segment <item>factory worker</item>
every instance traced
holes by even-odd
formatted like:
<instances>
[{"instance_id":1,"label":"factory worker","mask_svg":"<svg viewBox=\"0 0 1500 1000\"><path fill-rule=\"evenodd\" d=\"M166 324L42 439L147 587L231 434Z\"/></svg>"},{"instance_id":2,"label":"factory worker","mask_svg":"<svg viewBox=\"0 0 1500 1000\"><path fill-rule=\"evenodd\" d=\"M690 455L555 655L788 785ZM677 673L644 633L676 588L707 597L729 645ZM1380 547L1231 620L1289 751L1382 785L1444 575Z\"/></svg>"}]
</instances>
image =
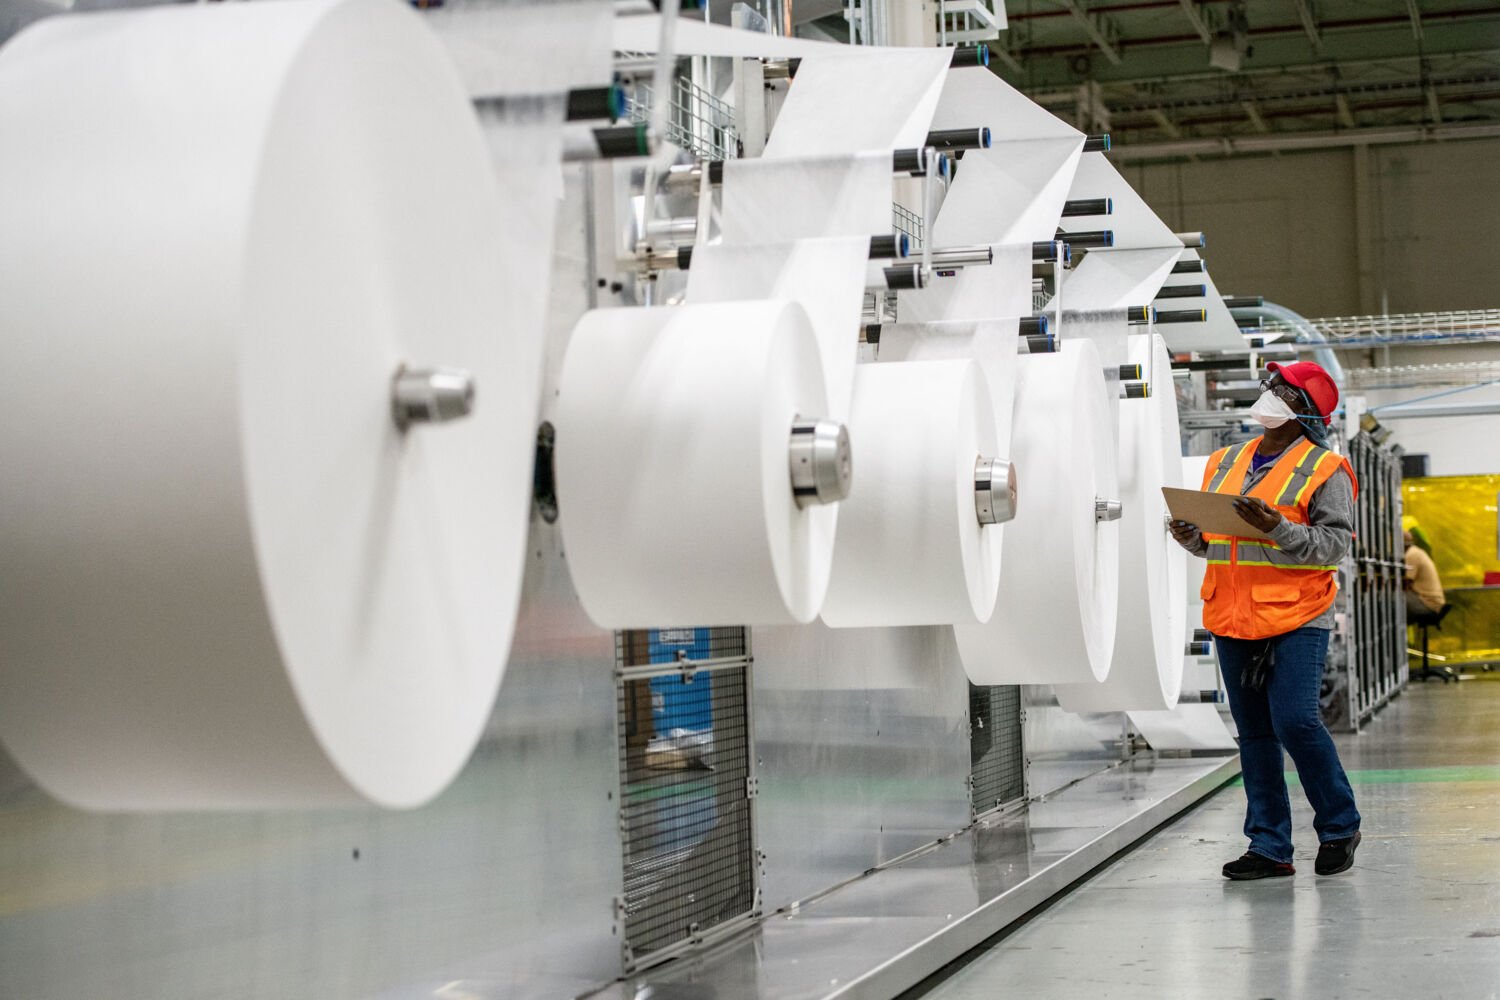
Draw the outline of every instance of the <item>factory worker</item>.
<instances>
[{"instance_id":1,"label":"factory worker","mask_svg":"<svg viewBox=\"0 0 1500 1000\"><path fill-rule=\"evenodd\" d=\"M1204 624L1214 635L1231 711L1238 727L1247 812L1244 830L1249 840L1248 852L1223 867L1225 878L1241 880L1294 875L1291 810L1284 774L1283 749L1291 756L1313 811L1320 846L1314 868L1319 876L1348 871L1360 839L1360 818L1353 791L1319 712L1319 695L1333 617L1337 565L1350 548L1357 486L1349 461L1328 449L1327 427L1340 395L1328 372L1310 361L1283 365L1272 363L1251 414L1266 429L1260 437L1219 450L1207 462L1202 490L1237 495L1234 507L1242 520L1270 535L1267 539L1208 534L1183 521L1171 522L1172 536L1190 552L1208 560L1202 591Z\"/></svg>"}]
</instances>

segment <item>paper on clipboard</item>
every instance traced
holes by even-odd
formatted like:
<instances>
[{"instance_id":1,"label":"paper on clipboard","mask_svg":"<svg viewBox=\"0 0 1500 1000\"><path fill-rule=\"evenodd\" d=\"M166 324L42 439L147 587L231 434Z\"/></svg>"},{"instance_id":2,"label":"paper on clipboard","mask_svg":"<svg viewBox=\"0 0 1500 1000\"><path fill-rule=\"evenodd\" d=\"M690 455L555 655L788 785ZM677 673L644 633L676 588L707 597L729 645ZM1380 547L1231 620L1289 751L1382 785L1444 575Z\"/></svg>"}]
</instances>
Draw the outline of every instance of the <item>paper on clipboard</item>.
<instances>
[{"instance_id":1,"label":"paper on clipboard","mask_svg":"<svg viewBox=\"0 0 1500 1000\"><path fill-rule=\"evenodd\" d=\"M1161 487L1172 518L1194 524L1203 532L1249 538L1270 538L1269 534L1255 527L1240 517L1233 507L1233 502L1241 498L1236 494L1207 492L1169 487Z\"/></svg>"}]
</instances>

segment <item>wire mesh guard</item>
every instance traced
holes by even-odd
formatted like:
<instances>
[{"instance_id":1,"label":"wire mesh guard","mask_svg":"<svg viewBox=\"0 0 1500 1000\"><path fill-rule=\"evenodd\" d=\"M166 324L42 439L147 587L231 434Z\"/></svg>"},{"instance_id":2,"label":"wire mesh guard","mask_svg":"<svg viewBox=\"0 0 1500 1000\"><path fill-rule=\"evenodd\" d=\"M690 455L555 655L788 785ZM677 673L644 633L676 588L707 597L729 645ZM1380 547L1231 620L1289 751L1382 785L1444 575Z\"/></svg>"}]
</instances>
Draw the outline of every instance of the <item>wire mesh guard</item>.
<instances>
[{"instance_id":1,"label":"wire mesh guard","mask_svg":"<svg viewBox=\"0 0 1500 1000\"><path fill-rule=\"evenodd\" d=\"M733 106L715 96L680 73L673 78L671 101L667 117L667 138L674 144L693 153L699 159L722 160L740 157L742 150ZM656 95L649 85L637 81L627 101L627 115L632 121L649 124Z\"/></svg>"},{"instance_id":2,"label":"wire mesh guard","mask_svg":"<svg viewBox=\"0 0 1500 1000\"><path fill-rule=\"evenodd\" d=\"M976 816L1024 797L1025 783L1020 688L1014 685L992 686L970 686L971 796L972 809Z\"/></svg>"},{"instance_id":3,"label":"wire mesh guard","mask_svg":"<svg viewBox=\"0 0 1500 1000\"><path fill-rule=\"evenodd\" d=\"M621 829L624 857L623 921L625 966L628 971L700 939L706 932L754 914L756 902L750 759L749 683L746 632L744 628L684 628L617 632ZM689 675L680 665L701 665Z\"/></svg>"},{"instance_id":4,"label":"wire mesh guard","mask_svg":"<svg viewBox=\"0 0 1500 1000\"><path fill-rule=\"evenodd\" d=\"M910 241L910 248L915 251L920 249L922 245L924 225L922 217L906 208L901 204L892 202L892 220L895 231L907 235Z\"/></svg>"}]
</instances>

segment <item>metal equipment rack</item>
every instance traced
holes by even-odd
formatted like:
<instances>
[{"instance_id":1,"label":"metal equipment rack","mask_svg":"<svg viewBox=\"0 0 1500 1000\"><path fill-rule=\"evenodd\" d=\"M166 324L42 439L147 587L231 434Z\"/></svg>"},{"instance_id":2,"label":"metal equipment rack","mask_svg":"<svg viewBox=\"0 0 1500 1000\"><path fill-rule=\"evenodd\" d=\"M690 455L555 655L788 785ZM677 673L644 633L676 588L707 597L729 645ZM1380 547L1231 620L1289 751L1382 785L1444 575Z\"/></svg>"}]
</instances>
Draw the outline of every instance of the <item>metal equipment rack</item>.
<instances>
[{"instance_id":1,"label":"metal equipment rack","mask_svg":"<svg viewBox=\"0 0 1500 1000\"><path fill-rule=\"evenodd\" d=\"M1400 452L1382 447L1367 433L1361 432L1349 441L1348 455L1361 489L1355 508L1355 539L1351 558L1340 573L1348 600L1348 642L1347 672L1340 696L1324 703L1325 721L1333 728L1353 731L1402 689L1408 680L1405 607L1402 587L1404 568L1401 522L1402 517Z\"/></svg>"}]
</instances>

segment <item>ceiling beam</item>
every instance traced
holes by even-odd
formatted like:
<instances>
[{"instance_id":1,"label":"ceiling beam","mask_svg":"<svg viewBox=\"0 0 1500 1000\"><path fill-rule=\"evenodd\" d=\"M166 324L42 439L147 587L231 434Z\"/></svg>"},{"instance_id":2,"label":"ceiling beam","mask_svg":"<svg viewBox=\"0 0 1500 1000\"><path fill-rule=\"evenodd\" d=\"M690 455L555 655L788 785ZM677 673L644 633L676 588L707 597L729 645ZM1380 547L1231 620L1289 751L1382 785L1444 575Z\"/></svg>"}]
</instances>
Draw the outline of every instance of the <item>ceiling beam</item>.
<instances>
[{"instance_id":1,"label":"ceiling beam","mask_svg":"<svg viewBox=\"0 0 1500 1000\"><path fill-rule=\"evenodd\" d=\"M1416 40L1421 41L1423 37L1421 15L1419 3L1415 0L1406 0L1406 5L1414 36Z\"/></svg>"},{"instance_id":2,"label":"ceiling beam","mask_svg":"<svg viewBox=\"0 0 1500 1000\"><path fill-rule=\"evenodd\" d=\"M1233 75L1219 71L1148 75L1099 81L1105 87L1173 87L1188 83L1210 81L1216 84L1242 79L1270 76L1286 76L1300 74L1315 74L1326 76L1331 64L1325 61L1247 68ZM1470 50L1361 59L1338 59L1338 65L1343 68L1396 65L1442 58L1487 59L1500 63L1500 48L1482 48ZM1026 95L1037 103L1071 99L1072 89L1026 88Z\"/></svg>"},{"instance_id":3,"label":"ceiling beam","mask_svg":"<svg viewBox=\"0 0 1500 1000\"><path fill-rule=\"evenodd\" d=\"M1209 21L1212 16L1212 10L1208 8L1199 8L1195 0L1179 0L1182 9L1186 17L1205 44L1212 42L1214 34L1213 28ZM1408 0L1409 4L1416 0Z\"/></svg>"},{"instance_id":4,"label":"ceiling beam","mask_svg":"<svg viewBox=\"0 0 1500 1000\"><path fill-rule=\"evenodd\" d=\"M1353 129L1357 127L1349 102L1343 93L1336 93L1335 101L1339 122L1344 128Z\"/></svg>"},{"instance_id":5,"label":"ceiling beam","mask_svg":"<svg viewBox=\"0 0 1500 1000\"><path fill-rule=\"evenodd\" d=\"M1270 129L1254 100L1243 100L1242 106L1247 118L1259 133L1269 133Z\"/></svg>"},{"instance_id":6,"label":"ceiling beam","mask_svg":"<svg viewBox=\"0 0 1500 1000\"><path fill-rule=\"evenodd\" d=\"M1295 0L1295 5L1304 31L1308 37L1315 53L1321 53L1323 49L1323 43L1317 21L1316 13L1313 8L1313 0Z\"/></svg>"},{"instance_id":7,"label":"ceiling beam","mask_svg":"<svg viewBox=\"0 0 1500 1000\"><path fill-rule=\"evenodd\" d=\"M1161 109L1150 109L1149 114L1160 129L1172 138L1181 138L1182 134L1180 129Z\"/></svg>"},{"instance_id":8,"label":"ceiling beam","mask_svg":"<svg viewBox=\"0 0 1500 1000\"><path fill-rule=\"evenodd\" d=\"M1177 140L1161 143L1139 142L1123 143L1111 150L1111 161L1132 162L1199 155L1230 155L1396 143L1500 137L1500 125L1486 124L1472 126L1448 124L1439 127L1418 125L1382 128L1370 128L1330 133L1300 133L1278 132L1265 136L1227 137Z\"/></svg>"},{"instance_id":9,"label":"ceiling beam","mask_svg":"<svg viewBox=\"0 0 1500 1000\"><path fill-rule=\"evenodd\" d=\"M1118 65L1123 61L1118 45L1120 34L1118 27L1112 19L1092 9L1088 0L1054 0L1058 5L1071 14L1082 27L1092 41L1112 64Z\"/></svg>"}]
</instances>

